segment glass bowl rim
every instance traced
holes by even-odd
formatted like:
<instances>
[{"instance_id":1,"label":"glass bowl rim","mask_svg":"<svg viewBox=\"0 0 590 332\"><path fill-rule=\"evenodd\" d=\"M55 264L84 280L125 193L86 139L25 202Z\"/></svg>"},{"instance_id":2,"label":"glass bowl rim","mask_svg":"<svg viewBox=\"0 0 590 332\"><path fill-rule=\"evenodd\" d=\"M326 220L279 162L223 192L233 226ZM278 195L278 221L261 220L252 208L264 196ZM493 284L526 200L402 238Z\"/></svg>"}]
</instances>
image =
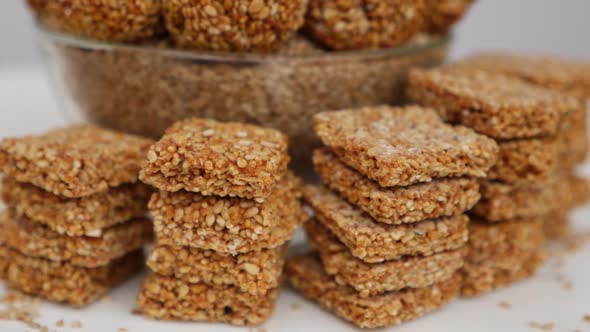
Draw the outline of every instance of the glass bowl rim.
<instances>
[{"instance_id":1,"label":"glass bowl rim","mask_svg":"<svg viewBox=\"0 0 590 332\"><path fill-rule=\"evenodd\" d=\"M55 42L72 47L96 51L121 51L149 53L176 59L225 63L229 62L259 64L276 62L303 61L311 61L352 58L368 59L382 57L406 56L416 54L421 54L444 47L448 46L453 38L451 33L440 36L431 36L430 40L422 44L403 45L398 47L382 49L339 51L333 51L300 55L241 53L196 51L170 48L158 48L151 46L139 45L127 43L98 41L50 30L37 21L36 25L38 33L43 37Z\"/></svg>"}]
</instances>

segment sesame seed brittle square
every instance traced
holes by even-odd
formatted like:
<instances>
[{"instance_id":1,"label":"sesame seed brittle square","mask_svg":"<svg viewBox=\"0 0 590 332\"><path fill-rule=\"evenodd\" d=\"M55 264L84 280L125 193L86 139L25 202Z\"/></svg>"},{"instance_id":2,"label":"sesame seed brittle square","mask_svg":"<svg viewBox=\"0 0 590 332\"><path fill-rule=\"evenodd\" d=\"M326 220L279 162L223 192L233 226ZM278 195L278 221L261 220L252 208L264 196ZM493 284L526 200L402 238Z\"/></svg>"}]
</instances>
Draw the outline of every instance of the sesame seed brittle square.
<instances>
[{"instance_id":1,"label":"sesame seed brittle square","mask_svg":"<svg viewBox=\"0 0 590 332\"><path fill-rule=\"evenodd\" d=\"M382 187L401 186L430 181L435 178L450 177L483 177L496 161L498 148L494 141L467 128L458 126L454 127L444 123L434 110L415 106L399 107L378 106L351 110L318 113L314 118L315 130L321 139L341 161L365 176L375 181Z\"/></svg>"},{"instance_id":2,"label":"sesame seed brittle square","mask_svg":"<svg viewBox=\"0 0 590 332\"><path fill-rule=\"evenodd\" d=\"M179 122L167 130L163 138L152 147L148 153L148 159L141 172L141 180L161 190L172 192L183 190L209 195L251 198L261 201L267 198L286 172L289 160L287 137L279 131L240 123L225 123L204 119L192 119Z\"/></svg>"}]
</instances>

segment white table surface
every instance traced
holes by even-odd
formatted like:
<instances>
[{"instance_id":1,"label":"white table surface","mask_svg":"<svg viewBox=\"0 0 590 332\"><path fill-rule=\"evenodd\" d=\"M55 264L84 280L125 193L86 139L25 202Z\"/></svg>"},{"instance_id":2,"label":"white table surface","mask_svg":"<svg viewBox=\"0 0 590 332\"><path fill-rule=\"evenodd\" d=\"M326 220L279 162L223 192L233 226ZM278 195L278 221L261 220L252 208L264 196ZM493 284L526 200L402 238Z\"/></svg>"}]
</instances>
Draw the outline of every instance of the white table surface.
<instances>
[{"instance_id":1,"label":"white table surface","mask_svg":"<svg viewBox=\"0 0 590 332\"><path fill-rule=\"evenodd\" d=\"M566 257L561 264L554 257L533 279L476 299L461 299L454 302L443 310L433 313L419 320L386 331L420 332L435 331L472 332L477 331L536 331L529 326L529 322L554 323L553 331L590 331L590 322L585 322L583 317L590 314L590 245ZM115 289L110 295L111 300L99 302L83 310L70 309L62 306L45 303L41 306L39 322L50 327L52 331L79 331L116 332L120 327L132 332L179 332L258 331L279 332L302 331L355 331L355 328L323 310L287 289L282 291L276 312L270 321L256 329L238 328L215 324L158 322L130 313L134 308L134 301L144 274ZM39 68L23 69L0 68L0 137L41 132L49 128L67 123L58 110L43 70ZM590 205L574 212L572 217L577 232L590 234ZM0 332L32 331L21 323L0 321ZM82 327L77 329L68 327L72 321L81 321ZM56 327L55 323L62 318L66 323L66 327ZM511 310L500 307L499 302L511 303ZM589 175L590 168L586 164L581 171ZM569 281L573 287L563 287ZM303 242L300 236L295 242Z\"/></svg>"}]
</instances>

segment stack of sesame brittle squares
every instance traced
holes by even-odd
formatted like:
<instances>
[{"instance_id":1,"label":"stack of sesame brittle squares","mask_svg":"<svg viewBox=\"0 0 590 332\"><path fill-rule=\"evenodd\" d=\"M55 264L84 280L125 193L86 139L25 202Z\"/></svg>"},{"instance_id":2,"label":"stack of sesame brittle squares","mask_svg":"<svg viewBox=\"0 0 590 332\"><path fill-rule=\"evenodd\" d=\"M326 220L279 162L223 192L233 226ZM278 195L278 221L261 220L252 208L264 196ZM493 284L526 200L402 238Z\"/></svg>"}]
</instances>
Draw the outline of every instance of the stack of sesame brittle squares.
<instances>
[{"instance_id":1,"label":"stack of sesame brittle squares","mask_svg":"<svg viewBox=\"0 0 590 332\"><path fill-rule=\"evenodd\" d=\"M2 197L8 208L0 214L0 259L5 270L4 277L10 287L54 301L76 306L91 304L117 284L126 280L139 271L143 265L143 246L152 240L151 223L146 219L147 203L151 194L149 187L137 181L141 163L152 141L86 125L76 125L54 130L42 135L6 139L0 142L0 171L4 176L1 189Z\"/></svg>"},{"instance_id":2,"label":"stack of sesame brittle squares","mask_svg":"<svg viewBox=\"0 0 590 332\"><path fill-rule=\"evenodd\" d=\"M176 124L168 130L163 138L151 147L140 176L141 180L157 188L149 204L149 209L154 218L154 225L157 241L148 258L148 265L153 272L144 283L138 299L139 308L146 315L158 319L222 322L238 325L259 325L269 318L274 309L286 256L286 247L296 227L307 219L300 202L301 192L301 181L287 170L289 159L287 152L288 142L285 135L275 130L237 123L225 123L202 119L190 119Z\"/></svg>"},{"instance_id":3,"label":"stack of sesame brittle squares","mask_svg":"<svg viewBox=\"0 0 590 332\"><path fill-rule=\"evenodd\" d=\"M573 168L586 158L588 147L587 138L585 98L590 94L590 90L583 82L590 82L590 71L565 60L492 54L476 56L433 70L414 70L410 73L408 96L419 104L436 109L446 121L465 125L496 140L500 148L499 161L480 184L482 200L473 208L473 221L470 225L469 251L463 271L465 279L463 289L463 295L474 296L531 276L543 262L543 235L550 238L562 237L568 230L567 212L587 198L587 182L573 175ZM482 254L487 254L486 259L475 259Z\"/></svg>"},{"instance_id":4,"label":"stack of sesame brittle squares","mask_svg":"<svg viewBox=\"0 0 590 332\"><path fill-rule=\"evenodd\" d=\"M497 160L498 146L494 141L467 128L448 125L431 109L411 106L401 108L378 106L361 109L319 113L314 119L316 132L326 146L314 152L313 163L324 185L309 185L304 188L304 200L315 212L315 219L304 226L314 253L291 259L287 265L287 275L292 285L307 297L343 318L362 328L375 328L395 325L421 316L446 304L458 294L461 286L461 277L458 271L464 264L469 217L464 213L473 207L480 198L478 179L484 177Z\"/></svg>"}]
</instances>

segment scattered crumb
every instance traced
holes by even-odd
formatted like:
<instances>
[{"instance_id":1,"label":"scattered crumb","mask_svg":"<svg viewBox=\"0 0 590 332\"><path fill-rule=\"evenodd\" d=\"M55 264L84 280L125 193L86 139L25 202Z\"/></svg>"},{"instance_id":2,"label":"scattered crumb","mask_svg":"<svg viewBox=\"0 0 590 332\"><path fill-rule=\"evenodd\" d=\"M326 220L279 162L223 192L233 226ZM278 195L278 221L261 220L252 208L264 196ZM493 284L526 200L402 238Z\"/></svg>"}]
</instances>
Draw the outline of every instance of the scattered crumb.
<instances>
[{"instance_id":1,"label":"scattered crumb","mask_svg":"<svg viewBox=\"0 0 590 332\"><path fill-rule=\"evenodd\" d=\"M542 331L553 331L555 324L553 323L546 323L544 324L536 322L529 322L528 326L531 328L538 329Z\"/></svg>"},{"instance_id":2,"label":"scattered crumb","mask_svg":"<svg viewBox=\"0 0 590 332\"><path fill-rule=\"evenodd\" d=\"M65 325L65 323L63 319L61 319L54 324L58 327L64 327Z\"/></svg>"},{"instance_id":3,"label":"scattered crumb","mask_svg":"<svg viewBox=\"0 0 590 332\"><path fill-rule=\"evenodd\" d=\"M118 328L117 332L127 332L129 331L125 328Z\"/></svg>"},{"instance_id":4,"label":"scattered crumb","mask_svg":"<svg viewBox=\"0 0 590 332\"><path fill-rule=\"evenodd\" d=\"M292 303L291 308L293 311L297 311L301 309L301 305L298 303Z\"/></svg>"},{"instance_id":5,"label":"scattered crumb","mask_svg":"<svg viewBox=\"0 0 590 332\"><path fill-rule=\"evenodd\" d=\"M584 315L583 318L584 321L590 323L590 314L586 314L588 315Z\"/></svg>"},{"instance_id":6,"label":"scattered crumb","mask_svg":"<svg viewBox=\"0 0 590 332\"><path fill-rule=\"evenodd\" d=\"M137 308L134 308L131 312L132 315L142 315L141 311Z\"/></svg>"},{"instance_id":7,"label":"scattered crumb","mask_svg":"<svg viewBox=\"0 0 590 332\"><path fill-rule=\"evenodd\" d=\"M498 303L498 305L500 308L508 310L511 309L511 304L508 302L502 301Z\"/></svg>"},{"instance_id":8,"label":"scattered crumb","mask_svg":"<svg viewBox=\"0 0 590 332\"><path fill-rule=\"evenodd\" d=\"M269 331L265 328L262 328L258 329L258 332L267 332Z\"/></svg>"},{"instance_id":9,"label":"scattered crumb","mask_svg":"<svg viewBox=\"0 0 590 332\"><path fill-rule=\"evenodd\" d=\"M571 290L573 287L573 283L570 281L564 281L562 284L562 288L566 290Z\"/></svg>"},{"instance_id":10,"label":"scattered crumb","mask_svg":"<svg viewBox=\"0 0 590 332\"><path fill-rule=\"evenodd\" d=\"M44 332L49 331L48 327L44 326L34 320L39 317L39 307L41 303L39 299L33 298L16 291L10 290L0 295L0 320L19 321L26 325L30 329Z\"/></svg>"},{"instance_id":11,"label":"scattered crumb","mask_svg":"<svg viewBox=\"0 0 590 332\"><path fill-rule=\"evenodd\" d=\"M75 328L77 329L82 327L82 323L80 321L76 320L74 321L72 321L70 325L71 328Z\"/></svg>"},{"instance_id":12,"label":"scattered crumb","mask_svg":"<svg viewBox=\"0 0 590 332\"><path fill-rule=\"evenodd\" d=\"M101 300L103 302L109 303L112 302L112 297L111 297L107 295L108 296L104 296Z\"/></svg>"}]
</instances>

